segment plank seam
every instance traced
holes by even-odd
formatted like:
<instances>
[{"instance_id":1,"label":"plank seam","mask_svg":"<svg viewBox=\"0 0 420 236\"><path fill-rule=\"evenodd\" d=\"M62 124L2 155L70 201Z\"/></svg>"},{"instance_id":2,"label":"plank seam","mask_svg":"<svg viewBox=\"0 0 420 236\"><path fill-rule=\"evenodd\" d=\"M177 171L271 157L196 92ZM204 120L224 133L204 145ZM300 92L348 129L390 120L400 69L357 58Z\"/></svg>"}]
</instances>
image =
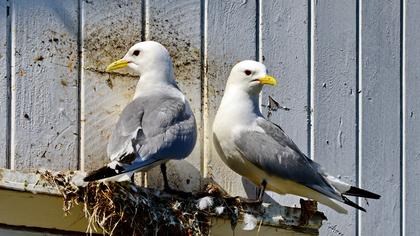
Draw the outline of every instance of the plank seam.
<instances>
[{"instance_id":1,"label":"plank seam","mask_svg":"<svg viewBox=\"0 0 420 236\"><path fill-rule=\"evenodd\" d=\"M144 18L144 30L143 28L144 34L144 39L146 40L150 40L150 22L149 24L150 18L150 10L149 8L150 4L149 0L144 0L143 7L144 11L143 9L144 15L141 17Z\"/></svg>"},{"instance_id":2,"label":"plank seam","mask_svg":"<svg viewBox=\"0 0 420 236\"><path fill-rule=\"evenodd\" d=\"M10 113L9 118L9 122L8 126L9 128L9 143L10 153L8 167L12 170L16 169L15 168L15 128L16 108L15 103L16 93L14 89L16 84L15 67L15 60L16 62L15 53L16 46L15 37L15 27L12 26L15 24L15 9L14 2L10 1L10 14L8 18L8 23L9 23L8 27L10 27L9 36L8 38L10 43L9 53L8 56L10 57L8 61L10 70L10 75L9 79L10 83L9 90L10 95L9 104L9 111Z\"/></svg>"},{"instance_id":3,"label":"plank seam","mask_svg":"<svg viewBox=\"0 0 420 236\"><path fill-rule=\"evenodd\" d=\"M209 127L211 130L210 124L208 124L209 118L209 114L208 83L208 79L207 75L208 71L208 50L207 48L208 44L207 40L208 34L208 0L201 0L201 6L200 4L201 12L201 21L202 21L200 26L201 30L201 64L202 96L202 126L203 124L202 135L201 156L201 174L203 178L207 176L208 169L207 168L208 160L210 153L211 144L209 138L210 133Z\"/></svg>"},{"instance_id":4,"label":"plank seam","mask_svg":"<svg viewBox=\"0 0 420 236\"><path fill-rule=\"evenodd\" d=\"M141 34L140 39L142 41L146 41L146 1L141 1L141 6L140 4L141 10L141 24L142 26L140 34Z\"/></svg>"},{"instance_id":5,"label":"plank seam","mask_svg":"<svg viewBox=\"0 0 420 236\"><path fill-rule=\"evenodd\" d=\"M256 27L255 25L256 31L256 48L255 46L256 54L256 60L262 63L263 63L262 56L263 51L262 50L263 45L262 38L262 23L263 21L262 16L263 18L262 8L263 0L256 0ZM262 105L264 93L264 91L262 91L259 96L259 109L262 114Z\"/></svg>"},{"instance_id":6,"label":"plank seam","mask_svg":"<svg viewBox=\"0 0 420 236\"><path fill-rule=\"evenodd\" d=\"M6 70L7 88L6 113L7 111L6 126L6 168L11 168L11 118L12 120L11 113L11 94L12 92L11 87L12 61L11 63L12 57L12 46L11 23L12 25L11 18L11 4L10 0L7 0L7 4L6 6L7 10L6 16L7 14L6 23L6 42L7 46L6 51Z\"/></svg>"},{"instance_id":7,"label":"plank seam","mask_svg":"<svg viewBox=\"0 0 420 236\"><path fill-rule=\"evenodd\" d=\"M362 144L361 146L362 138L362 113L363 97L361 96L362 88L362 0L356 0L356 28L357 26L356 33L357 40L356 47L356 61L357 59L356 66L357 70L356 77L357 75L356 84L356 122L357 126L356 133L356 156L357 154L356 163L356 177L357 175L356 183L359 188L362 186ZM362 235L361 230L362 230L361 219L361 215L359 211L356 211L356 235L358 236ZM361 203L360 198L357 198L356 201L359 206Z\"/></svg>"},{"instance_id":8,"label":"plank seam","mask_svg":"<svg viewBox=\"0 0 420 236\"><path fill-rule=\"evenodd\" d=\"M78 60L78 64L77 71L78 75L77 79L78 89L78 114L77 131L78 129L77 140L78 140L77 145L77 154L78 156L77 161L78 159L77 168L80 170L84 170L84 157L82 154L82 141L81 137L82 131L81 122L81 118L82 108L81 110L82 102L82 88L81 90L82 82L82 65L83 61L82 52L83 45L82 36L82 26L83 28L82 19L82 5L81 1L83 0L78 0L77 10L78 10L77 16L78 20L77 44Z\"/></svg>"},{"instance_id":9,"label":"plank seam","mask_svg":"<svg viewBox=\"0 0 420 236\"><path fill-rule=\"evenodd\" d=\"M315 49L314 44L315 38L314 40L315 34L315 0L308 0L308 50L308 99L307 104L308 102L307 112L308 122L307 127L308 131L308 155L313 161L315 157L315 132L313 122L314 124L314 106L315 98L314 100L315 84L315 80L314 82L315 76L314 63Z\"/></svg>"},{"instance_id":10,"label":"plank seam","mask_svg":"<svg viewBox=\"0 0 420 236\"><path fill-rule=\"evenodd\" d=\"M400 76L401 80L400 93L400 103L401 101L400 110L400 120L402 129L400 135L400 154L401 158L400 167L401 168L400 173L401 184L400 186L401 194L400 198L401 200L400 225L401 235L406 236L406 155L405 151L406 143L406 111L407 113L406 104L406 59L405 61L406 49L406 5L404 0L401 0L400 3Z\"/></svg>"}]
</instances>

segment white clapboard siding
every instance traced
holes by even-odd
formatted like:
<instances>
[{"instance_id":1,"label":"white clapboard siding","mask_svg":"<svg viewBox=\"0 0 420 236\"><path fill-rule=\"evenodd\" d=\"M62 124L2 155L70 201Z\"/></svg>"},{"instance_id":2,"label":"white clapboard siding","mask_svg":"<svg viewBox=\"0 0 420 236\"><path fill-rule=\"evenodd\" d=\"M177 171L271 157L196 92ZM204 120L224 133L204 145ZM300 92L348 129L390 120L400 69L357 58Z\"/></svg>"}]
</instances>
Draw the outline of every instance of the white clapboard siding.
<instances>
[{"instance_id":1,"label":"white clapboard siding","mask_svg":"<svg viewBox=\"0 0 420 236\"><path fill-rule=\"evenodd\" d=\"M368 212L357 212L349 207L349 215L340 215L325 207L319 207L330 218L321 229L321 235L416 235L420 230L420 224L416 223L420 215L419 190L420 149L418 142L420 135L420 103L418 97L420 90L420 44L420 4L414 0L369 1L365 0L336 1L298 0L217 1L209 0L103 0L1 0L0 8L0 167L19 169L80 169L89 171L107 163L106 145L121 111L132 98L139 77L127 71L104 72L108 64L123 57L128 49L136 42L147 39L159 41L168 48L173 59L178 83L190 101L197 120L199 135L196 148L190 157L182 161L170 161L168 167L172 186L187 191L200 189L203 177L211 177L233 195L255 197L255 186L229 169L217 155L212 142L212 124L232 66L241 60L250 59L263 61L267 66L269 73L278 79L278 86L264 88L262 100L266 106L269 95L290 111L278 110L269 118L284 128L304 153L323 165L328 172L346 181L383 195L380 200L357 200ZM264 200L289 205L298 204L298 198L267 193ZM147 185L161 188L161 172L157 167L148 173ZM262 106L263 113L267 115L267 108Z\"/></svg>"},{"instance_id":2,"label":"white clapboard siding","mask_svg":"<svg viewBox=\"0 0 420 236\"><path fill-rule=\"evenodd\" d=\"M401 84L400 73L400 5L401 1L362 1L361 24L361 122L361 151L359 173L360 185L382 195L381 201L369 201L369 205L362 198L360 203L369 210L368 214L360 214L360 222L359 227L363 235L400 235L400 227L395 227L400 223L401 197L401 175L400 171L401 157L401 112L400 89Z\"/></svg>"},{"instance_id":3,"label":"white clapboard siding","mask_svg":"<svg viewBox=\"0 0 420 236\"><path fill-rule=\"evenodd\" d=\"M357 96L357 20L356 1L342 0L344 1L326 0L313 4L314 23L313 50L313 115L314 119L313 123L314 135L313 145L314 149L314 159L322 165L328 173L354 185L357 184L356 166L357 144L356 108ZM333 210L326 207L321 207L322 211L331 216L322 229L321 235L355 235L356 229L354 223L356 219L356 210L349 208L349 215L337 215Z\"/></svg>"},{"instance_id":4,"label":"white clapboard siding","mask_svg":"<svg viewBox=\"0 0 420 236\"><path fill-rule=\"evenodd\" d=\"M82 169L88 171L100 167L109 162L106 152L107 143L121 111L131 100L139 77L119 71L110 73L105 72L106 66L116 60L121 59L132 45L141 40L142 26L142 1L108 0L106 1L82 1L81 5L82 13L81 21L82 55L81 98L81 158Z\"/></svg>"},{"instance_id":5,"label":"white clapboard siding","mask_svg":"<svg viewBox=\"0 0 420 236\"><path fill-rule=\"evenodd\" d=\"M146 5L146 40L153 40L162 43L169 51L172 57L175 71L176 80L181 89L186 95L194 113L196 119L198 130L197 143L193 152L187 159L180 161L172 161L168 163L168 176L171 186L187 191L196 190L200 190L202 137L201 120L202 93L201 84L201 21L202 17L200 9L201 5L200 1L190 0L175 1L165 0L151 1ZM157 187L162 186L163 180L159 166L148 172L148 186Z\"/></svg>"},{"instance_id":6,"label":"white clapboard siding","mask_svg":"<svg viewBox=\"0 0 420 236\"><path fill-rule=\"evenodd\" d=\"M212 134L211 130L213 121L224 91L225 85L231 69L237 62L247 59L257 59L257 10L256 1L207 1L206 14L207 33L206 38L207 45L206 52L206 63L207 63L205 76L206 84L206 91L205 102L206 113L205 120L206 124L205 151L204 162L206 174L211 177L230 193L234 194L246 195L246 188L250 197L255 198L255 188L244 179L229 169L220 158L217 153L212 144Z\"/></svg>"},{"instance_id":7,"label":"white clapboard siding","mask_svg":"<svg viewBox=\"0 0 420 236\"><path fill-rule=\"evenodd\" d=\"M403 169L404 179L405 179L402 193L404 204L404 213L405 222L403 222L405 230L405 235L417 235L420 231L420 225L417 219L420 219L420 190L419 186L420 180L420 147L419 143L420 137L420 101L419 97L420 91L420 48L419 44L420 40L420 1L405 1L405 31L404 35L405 43L404 47L405 73L405 85L403 92L405 103L405 108L403 111L405 126L403 132L405 144L404 151L405 159Z\"/></svg>"},{"instance_id":8,"label":"white clapboard siding","mask_svg":"<svg viewBox=\"0 0 420 236\"><path fill-rule=\"evenodd\" d=\"M11 143L12 141L11 166L17 169L32 169L36 168L59 169L77 169L78 159L78 70L77 36L78 32L78 4L76 0L67 1L43 0L35 2L28 0L13 1L12 10L12 31L14 72L12 76L12 112Z\"/></svg>"},{"instance_id":9,"label":"white clapboard siding","mask_svg":"<svg viewBox=\"0 0 420 236\"><path fill-rule=\"evenodd\" d=\"M262 62L267 66L269 74L275 77L278 81L278 86L266 86L263 91L263 112L267 116L267 108L264 106L268 105L268 96L273 97L281 106L291 109L287 111L280 109L276 112L271 113L270 120L282 127L304 153L309 154L308 145L308 139L309 135L308 128L309 89L308 44L309 18L307 0L295 0L279 1L272 0L268 1L264 1L261 11L262 16L260 17L262 22L261 37L262 45L260 45ZM284 205L294 206L299 204L299 198L294 196L277 196L273 193L267 193L277 202ZM271 200L267 198L264 200Z\"/></svg>"},{"instance_id":10,"label":"white clapboard siding","mask_svg":"<svg viewBox=\"0 0 420 236\"><path fill-rule=\"evenodd\" d=\"M8 68L8 61L9 57L8 52L8 37L10 32L8 28L9 24L9 2L4 0L0 2L0 21L2 22L0 25L0 167L7 167L8 158L8 121L9 113L8 115L9 103L8 95L9 91L9 84L8 71L10 71L10 68Z\"/></svg>"}]
</instances>

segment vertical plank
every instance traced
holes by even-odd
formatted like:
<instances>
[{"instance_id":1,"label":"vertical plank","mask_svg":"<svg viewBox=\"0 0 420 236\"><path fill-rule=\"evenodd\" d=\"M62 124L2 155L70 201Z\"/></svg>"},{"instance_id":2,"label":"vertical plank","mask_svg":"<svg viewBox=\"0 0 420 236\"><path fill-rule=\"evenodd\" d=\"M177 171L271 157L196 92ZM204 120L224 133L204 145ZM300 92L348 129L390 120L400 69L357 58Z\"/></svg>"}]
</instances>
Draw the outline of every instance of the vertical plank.
<instances>
[{"instance_id":1,"label":"vertical plank","mask_svg":"<svg viewBox=\"0 0 420 236\"><path fill-rule=\"evenodd\" d=\"M201 37L201 5L200 1L190 0L175 1L167 0L161 0L157 1L150 1L147 5L147 10L149 18L147 20L148 30L146 33L146 40L152 40L162 43L169 51L173 61L177 83L188 99L195 115L198 129L197 143L193 152L186 160L178 161L172 161L168 163L168 173L170 181L170 185L186 191L199 190L200 186L201 152L202 134L201 123ZM148 186L162 186L163 180L158 167L148 172Z\"/></svg>"},{"instance_id":2,"label":"vertical plank","mask_svg":"<svg viewBox=\"0 0 420 236\"><path fill-rule=\"evenodd\" d=\"M361 204L369 210L368 214L360 214L360 230L362 235L400 235L400 208L401 204L400 193L400 135L401 130L400 119L400 85L400 1L395 0L391 1L362 1L362 29L361 33L362 41L361 49L362 69L361 99L362 106L361 137L360 184L363 187L383 195L380 201L370 201L368 206L361 198Z\"/></svg>"},{"instance_id":3,"label":"vertical plank","mask_svg":"<svg viewBox=\"0 0 420 236\"><path fill-rule=\"evenodd\" d=\"M420 180L420 148L418 140L420 139L420 100L417 98L420 93L420 46L419 48L420 34L419 28L420 22L420 1L407 0L405 4L406 13L405 18L405 67L405 97L405 111L403 111L405 115L405 143L405 182L405 235L416 235L420 230L420 226L417 221L420 217L420 200L419 202L420 190L419 186Z\"/></svg>"},{"instance_id":4,"label":"vertical plank","mask_svg":"<svg viewBox=\"0 0 420 236\"><path fill-rule=\"evenodd\" d=\"M348 183L356 185L356 144L357 140L356 133L356 105L357 63L356 59L357 45L357 19L356 1L341 0L343 1L326 0L328 1L318 1L315 5L314 58L314 131L314 159L324 167L328 173ZM350 207L346 207L349 211L349 215L340 215L328 207L320 207L321 211L325 213L329 219L319 233L323 235L356 235L356 210Z\"/></svg>"},{"instance_id":5,"label":"vertical plank","mask_svg":"<svg viewBox=\"0 0 420 236\"><path fill-rule=\"evenodd\" d=\"M8 111L9 101L8 97L9 85L9 80L7 72L9 71L8 64L8 42L9 30L8 26L9 10L9 1L0 1L0 18L3 23L0 26L0 135L0 167L6 167L7 163L7 158L10 158L7 156L8 144L8 115L9 117Z\"/></svg>"},{"instance_id":6,"label":"vertical plank","mask_svg":"<svg viewBox=\"0 0 420 236\"><path fill-rule=\"evenodd\" d=\"M131 100L139 77L122 71L108 73L104 71L108 64L123 57L131 46L140 41L142 29L142 4L140 0L132 1L124 0L112 1L114 0L101 1L97 0L91 1L82 1L82 39L83 43L82 58L81 99L81 149L82 169L87 171L98 168L109 162L106 152L107 143L121 111Z\"/></svg>"},{"instance_id":7,"label":"vertical plank","mask_svg":"<svg viewBox=\"0 0 420 236\"><path fill-rule=\"evenodd\" d=\"M307 123L308 111L308 46L308 25L309 21L308 17L308 0L297 0L277 1L271 0L269 1L263 1L262 10L262 49L263 63L267 66L268 72L278 79L278 85L274 87L266 86L263 93L263 104L268 104L268 94L276 99L281 105L290 109L290 111L279 110L273 113L269 120L280 125L304 153L308 153L308 127ZM294 205L299 204L299 197L294 197L276 196L274 194L270 194L278 202L283 205Z\"/></svg>"},{"instance_id":8,"label":"vertical plank","mask_svg":"<svg viewBox=\"0 0 420 236\"><path fill-rule=\"evenodd\" d=\"M58 169L73 169L77 167L77 132L78 102L77 37L78 33L77 0L67 1L43 0L34 4L31 0L14 1L15 33L15 74L12 80L12 109L15 115L12 119L12 150L13 166L17 169L37 168Z\"/></svg>"},{"instance_id":9,"label":"vertical plank","mask_svg":"<svg viewBox=\"0 0 420 236\"><path fill-rule=\"evenodd\" d=\"M256 46L257 42L256 31L257 14L256 13L256 1L207 1L207 50L206 91L205 104L206 110L206 141L205 145L208 145L205 155L205 172L231 194L236 195L245 195L241 177L233 172L229 167L223 163L213 146L212 139L212 125L216 112L221 100L228 76L232 67L238 62L247 59L256 59Z\"/></svg>"}]
</instances>

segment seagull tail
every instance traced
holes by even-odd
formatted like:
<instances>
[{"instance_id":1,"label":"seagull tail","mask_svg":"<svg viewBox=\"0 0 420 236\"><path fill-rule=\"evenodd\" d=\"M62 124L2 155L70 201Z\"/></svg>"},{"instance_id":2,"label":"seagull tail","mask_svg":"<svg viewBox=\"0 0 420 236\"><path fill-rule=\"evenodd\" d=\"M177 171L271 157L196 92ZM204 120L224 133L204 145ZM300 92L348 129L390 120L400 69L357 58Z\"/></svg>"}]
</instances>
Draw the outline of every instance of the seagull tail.
<instances>
[{"instance_id":1,"label":"seagull tail","mask_svg":"<svg viewBox=\"0 0 420 236\"><path fill-rule=\"evenodd\" d=\"M94 181L105 179L116 176L121 174L122 173L118 173L116 169L112 168L109 166L105 166L101 168L100 168L89 173L84 179L85 182L89 182Z\"/></svg>"},{"instance_id":2,"label":"seagull tail","mask_svg":"<svg viewBox=\"0 0 420 236\"><path fill-rule=\"evenodd\" d=\"M353 186L342 181L332 176L328 175L326 176L325 176L328 182L339 192L343 195L361 197L375 199L379 199L381 196L372 192Z\"/></svg>"},{"instance_id":3,"label":"seagull tail","mask_svg":"<svg viewBox=\"0 0 420 236\"><path fill-rule=\"evenodd\" d=\"M354 196L367 198L376 199L380 199L381 196L372 192L362 189L358 188L354 186L351 186L350 189L345 192L342 193L342 194L350 196Z\"/></svg>"},{"instance_id":4,"label":"seagull tail","mask_svg":"<svg viewBox=\"0 0 420 236\"><path fill-rule=\"evenodd\" d=\"M137 171L143 170L147 170L161 163L164 160L150 158L143 161L134 161L130 164L123 164L117 161L113 161L107 165L103 167L89 173L84 179L85 182L98 181L96 180L111 181L118 181L118 182L130 180L131 176Z\"/></svg>"},{"instance_id":5,"label":"seagull tail","mask_svg":"<svg viewBox=\"0 0 420 236\"><path fill-rule=\"evenodd\" d=\"M347 198L348 197L342 196L343 200L343 204L344 203L348 205L364 212L366 212L366 210L362 207L361 207Z\"/></svg>"}]
</instances>

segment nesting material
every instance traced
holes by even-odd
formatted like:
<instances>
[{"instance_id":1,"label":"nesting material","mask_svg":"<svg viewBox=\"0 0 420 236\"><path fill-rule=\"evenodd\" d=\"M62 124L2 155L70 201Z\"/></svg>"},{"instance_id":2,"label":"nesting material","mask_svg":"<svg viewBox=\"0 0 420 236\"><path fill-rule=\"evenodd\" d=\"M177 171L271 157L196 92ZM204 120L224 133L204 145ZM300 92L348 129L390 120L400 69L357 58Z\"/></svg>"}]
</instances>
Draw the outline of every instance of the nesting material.
<instances>
[{"instance_id":1,"label":"nesting material","mask_svg":"<svg viewBox=\"0 0 420 236\"><path fill-rule=\"evenodd\" d=\"M62 195L64 200L63 207L64 212L68 213L74 205L83 205L85 216L89 223L86 232L90 234L102 231L108 235L147 235L171 232L171 235L208 235L212 216L224 217L231 220L232 228L236 226L238 219L242 221L244 211L249 215L261 216L262 212L259 205L245 203L239 198L228 197L216 184L208 184L202 192L194 194L184 193L173 195L154 189L140 187L130 182L116 183L93 182L86 185L79 183L79 173L54 173L46 171L40 175L42 180L54 186Z\"/></svg>"}]
</instances>

